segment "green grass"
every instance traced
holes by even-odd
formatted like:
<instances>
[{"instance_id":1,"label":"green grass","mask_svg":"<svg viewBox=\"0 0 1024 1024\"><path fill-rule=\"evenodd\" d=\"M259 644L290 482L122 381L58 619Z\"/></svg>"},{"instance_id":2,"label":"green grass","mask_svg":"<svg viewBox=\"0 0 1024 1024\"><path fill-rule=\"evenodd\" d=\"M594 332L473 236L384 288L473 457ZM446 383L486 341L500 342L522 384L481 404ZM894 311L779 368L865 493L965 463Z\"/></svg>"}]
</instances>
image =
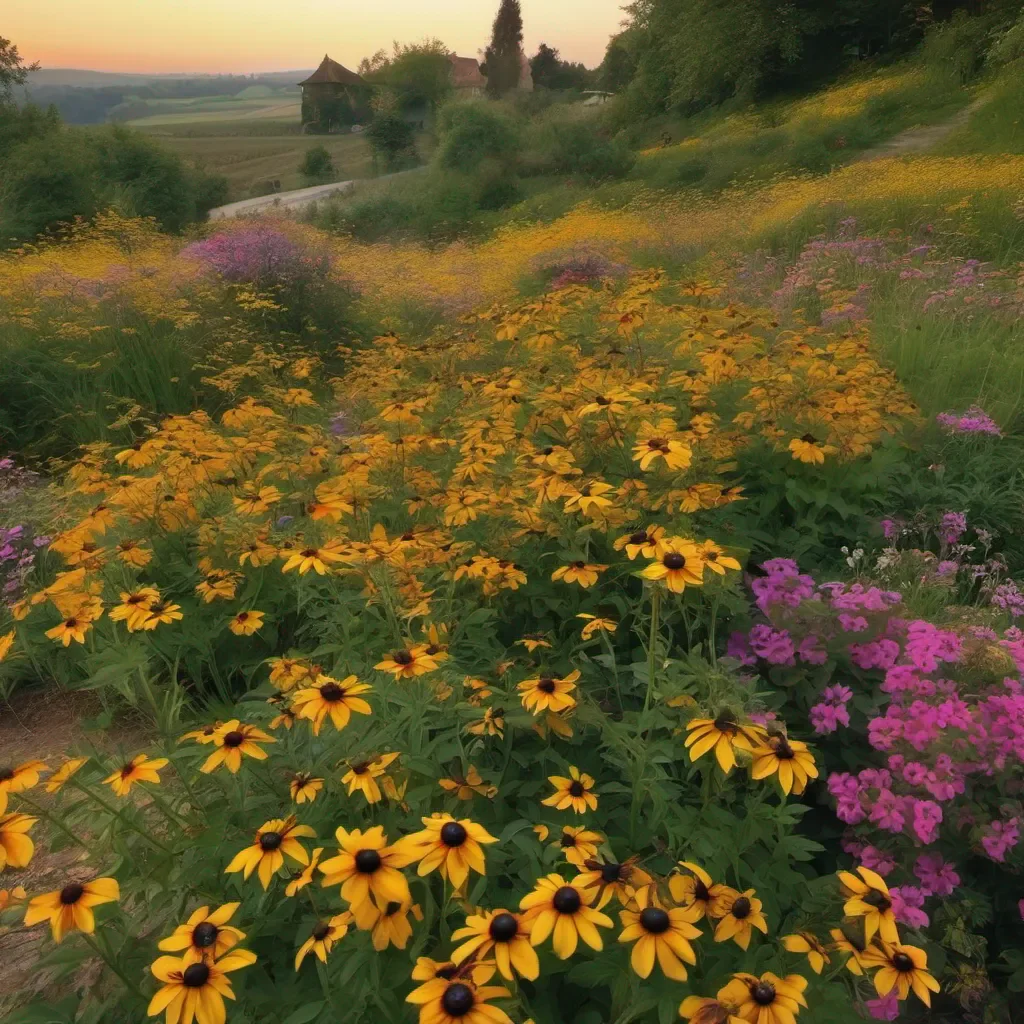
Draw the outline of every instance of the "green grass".
<instances>
[{"instance_id":1,"label":"green grass","mask_svg":"<svg viewBox=\"0 0 1024 1024\"><path fill-rule=\"evenodd\" d=\"M992 83L985 89L984 102L972 114L965 125L950 135L936 151L945 154L962 154L971 153L992 154L1003 153L1024 154L1024 59L1020 59L1002 70Z\"/></svg>"}]
</instances>

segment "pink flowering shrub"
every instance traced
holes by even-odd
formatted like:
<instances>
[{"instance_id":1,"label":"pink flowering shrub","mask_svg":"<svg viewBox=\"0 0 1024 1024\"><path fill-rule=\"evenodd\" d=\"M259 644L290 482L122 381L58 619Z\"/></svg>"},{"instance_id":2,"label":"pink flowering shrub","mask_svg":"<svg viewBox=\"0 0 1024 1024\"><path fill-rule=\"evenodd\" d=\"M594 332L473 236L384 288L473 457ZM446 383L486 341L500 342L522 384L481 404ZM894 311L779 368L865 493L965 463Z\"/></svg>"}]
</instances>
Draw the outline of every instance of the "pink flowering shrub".
<instances>
[{"instance_id":1,"label":"pink flowering shrub","mask_svg":"<svg viewBox=\"0 0 1024 1024\"><path fill-rule=\"evenodd\" d=\"M1024 894L1024 802L1024 633L1004 617L999 628L959 623L954 627L913 614L902 593L867 583L819 583L787 559L772 559L762 566L765 575L751 581L760 621L731 637L728 654L768 679L786 698L785 718L791 727L815 732L825 765L823 798L841 824L843 849L862 864L887 876L897 921L941 939L955 922L965 929L980 928L993 947L1019 923L1018 902ZM967 528L960 513L950 513L940 525L945 543L954 544Z\"/></svg>"}]
</instances>

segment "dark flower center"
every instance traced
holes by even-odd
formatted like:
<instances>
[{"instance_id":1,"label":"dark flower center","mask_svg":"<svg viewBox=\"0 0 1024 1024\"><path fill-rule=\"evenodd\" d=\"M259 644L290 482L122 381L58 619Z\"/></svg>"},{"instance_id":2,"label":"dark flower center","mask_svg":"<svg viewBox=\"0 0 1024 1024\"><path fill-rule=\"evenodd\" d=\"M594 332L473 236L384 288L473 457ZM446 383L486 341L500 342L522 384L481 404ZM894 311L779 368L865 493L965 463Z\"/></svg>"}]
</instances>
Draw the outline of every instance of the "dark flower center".
<instances>
[{"instance_id":1,"label":"dark flower center","mask_svg":"<svg viewBox=\"0 0 1024 1024\"><path fill-rule=\"evenodd\" d=\"M773 1003L776 996L776 991L773 985L769 983L761 981L752 986L750 992L755 1003L762 1006L767 1006Z\"/></svg>"},{"instance_id":2,"label":"dark flower center","mask_svg":"<svg viewBox=\"0 0 1024 1024\"><path fill-rule=\"evenodd\" d=\"M795 754L785 737L779 737L773 744L776 757L781 760L787 760L795 758Z\"/></svg>"},{"instance_id":3,"label":"dark flower center","mask_svg":"<svg viewBox=\"0 0 1024 1024\"><path fill-rule=\"evenodd\" d=\"M896 952L892 958L892 966L897 970L901 972L908 972L913 971L914 965L912 960L909 955L903 952Z\"/></svg>"},{"instance_id":4,"label":"dark flower center","mask_svg":"<svg viewBox=\"0 0 1024 1024\"><path fill-rule=\"evenodd\" d=\"M660 450L667 447L667 441L663 438L652 438L648 440L648 445L651 450Z\"/></svg>"},{"instance_id":5,"label":"dark flower center","mask_svg":"<svg viewBox=\"0 0 1024 1024\"><path fill-rule=\"evenodd\" d=\"M232 731L224 736L223 741L224 746L233 748L239 746L244 742L245 738L244 734L239 731Z\"/></svg>"},{"instance_id":6,"label":"dark flower center","mask_svg":"<svg viewBox=\"0 0 1024 1024\"><path fill-rule=\"evenodd\" d=\"M354 859L356 868L359 873L370 874L378 870L382 863L380 855L378 851L369 849L365 849L357 852Z\"/></svg>"},{"instance_id":7,"label":"dark flower center","mask_svg":"<svg viewBox=\"0 0 1024 1024\"><path fill-rule=\"evenodd\" d=\"M800 438L803 442L810 444L816 444L817 440L814 435L807 433Z\"/></svg>"},{"instance_id":8,"label":"dark flower center","mask_svg":"<svg viewBox=\"0 0 1024 1024\"><path fill-rule=\"evenodd\" d=\"M270 852L278 849L281 845L283 838L280 833L273 831L269 831L260 835L259 840L259 844L262 850L266 852Z\"/></svg>"},{"instance_id":9,"label":"dark flower center","mask_svg":"<svg viewBox=\"0 0 1024 1024\"><path fill-rule=\"evenodd\" d=\"M570 565L577 570L585 568L585 563L581 561L575 561Z\"/></svg>"},{"instance_id":10,"label":"dark flower center","mask_svg":"<svg viewBox=\"0 0 1024 1024\"><path fill-rule=\"evenodd\" d=\"M206 948L215 944L219 931L218 927L207 921L204 921L195 926L192 933L192 941L193 945L199 948Z\"/></svg>"},{"instance_id":11,"label":"dark flower center","mask_svg":"<svg viewBox=\"0 0 1024 1024\"><path fill-rule=\"evenodd\" d=\"M571 796L577 798L582 797L585 792L582 782L575 780L570 785L568 791Z\"/></svg>"},{"instance_id":12,"label":"dark flower center","mask_svg":"<svg viewBox=\"0 0 1024 1024\"><path fill-rule=\"evenodd\" d=\"M451 980L456 974L458 970L457 966L453 964L448 964L439 968L436 972L436 977L446 980Z\"/></svg>"},{"instance_id":13,"label":"dark flower center","mask_svg":"<svg viewBox=\"0 0 1024 1024\"><path fill-rule=\"evenodd\" d=\"M695 878L694 885L694 894L696 899L703 902L709 901L711 897L708 889L704 882L699 878Z\"/></svg>"},{"instance_id":14,"label":"dark flower center","mask_svg":"<svg viewBox=\"0 0 1024 1024\"><path fill-rule=\"evenodd\" d=\"M414 659L412 654L406 650L394 652L393 659L398 665L408 665L412 663Z\"/></svg>"},{"instance_id":15,"label":"dark flower center","mask_svg":"<svg viewBox=\"0 0 1024 1024\"><path fill-rule=\"evenodd\" d=\"M389 917L393 916L400 911L402 904L395 901L389 901L385 908L384 915L385 917Z\"/></svg>"},{"instance_id":16,"label":"dark flower center","mask_svg":"<svg viewBox=\"0 0 1024 1024\"><path fill-rule=\"evenodd\" d=\"M750 915L752 909L750 900L744 896L740 896L734 901L731 912L733 917L739 919L743 919Z\"/></svg>"},{"instance_id":17,"label":"dark flower center","mask_svg":"<svg viewBox=\"0 0 1024 1024\"><path fill-rule=\"evenodd\" d=\"M492 920L489 927L489 936L497 942L510 942L518 933L519 926L517 920L512 914L502 913L495 916Z\"/></svg>"},{"instance_id":18,"label":"dark flower center","mask_svg":"<svg viewBox=\"0 0 1024 1024\"><path fill-rule=\"evenodd\" d=\"M451 821L443 825L440 831L440 837L443 844L452 848L457 848L464 844L468 836L467 832L464 826L457 822Z\"/></svg>"},{"instance_id":19,"label":"dark flower center","mask_svg":"<svg viewBox=\"0 0 1024 1024\"><path fill-rule=\"evenodd\" d=\"M595 398L595 402L599 405L604 406L611 404L611 400L603 395L600 395Z\"/></svg>"},{"instance_id":20,"label":"dark flower center","mask_svg":"<svg viewBox=\"0 0 1024 1024\"><path fill-rule=\"evenodd\" d=\"M121 768L120 772L121 778L126 778L132 774L135 768L135 765L131 763L127 763Z\"/></svg>"},{"instance_id":21,"label":"dark flower center","mask_svg":"<svg viewBox=\"0 0 1024 1024\"><path fill-rule=\"evenodd\" d=\"M876 890L872 890L862 897L863 902L873 907L882 912L888 910L891 906L891 901L883 894Z\"/></svg>"},{"instance_id":22,"label":"dark flower center","mask_svg":"<svg viewBox=\"0 0 1024 1024\"><path fill-rule=\"evenodd\" d=\"M301 551L300 555L305 558L309 558L316 557L318 553L317 549L313 548L308 548Z\"/></svg>"},{"instance_id":23,"label":"dark flower center","mask_svg":"<svg viewBox=\"0 0 1024 1024\"><path fill-rule=\"evenodd\" d=\"M630 537L630 543L636 545L647 543L648 537L646 531L639 531L641 532L633 533Z\"/></svg>"},{"instance_id":24,"label":"dark flower center","mask_svg":"<svg viewBox=\"0 0 1024 1024\"><path fill-rule=\"evenodd\" d=\"M683 555L676 553L668 553L663 557L662 562L665 568L673 571L682 569L685 565L685 559Z\"/></svg>"},{"instance_id":25,"label":"dark flower center","mask_svg":"<svg viewBox=\"0 0 1024 1024\"><path fill-rule=\"evenodd\" d=\"M442 648L437 645L432 644L426 648L425 653L429 656L433 656L441 652Z\"/></svg>"},{"instance_id":26,"label":"dark flower center","mask_svg":"<svg viewBox=\"0 0 1024 1024\"><path fill-rule=\"evenodd\" d=\"M640 924L645 931L652 934L661 934L668 930L671 923L669 915L664 909L656 907L647 907L641 912L640 919Z\"/></svg>"},{"instance_id":27,"label":"dark flower center","mask_svg":"<svg viewBox=\"0 0 1024 1024\"><path fill-rule=\"evenodd\" d=\"M715 729L720 732L732 734L736 732L736 726L734 720L727 713L723 713L716 718L713 724Z\"/></svg>"},{"instance_id":28,"label":"dark flower center","mask_svg":"<svg viewBox=\"0 0 1024 1024\"><path fill-rule=\"evenodd\" d=\"M187 967L183 972L182 979L185 986L191 988L200 988L207 984L210 976L210 968L204 963L195 963Z\"/></svg>"},{"instance_id":29,"label":"dark flower center","mask_svg":"<svg viewBox=\"0 0 1024 1024\"><path fill-rule=\"evenodd\" d=\"M312 937L317 941L321 941L327 937L330 933L331 929L331 925L325 922L319 922L314 928L312 932Z\"/></svg>"},{"instance_id":30,"label":"dark flower center","mask_svg":"<svg viewBox=\"0 0 1024 1024\"><path fill-rule=\"evenodd\" d=\"M81 898L84 892L84 887L77 883L70 883L62 888L59 899L62 905L67 906L76 904Z\"/></svg>"},{"instance_id":31,"label":"dark flower center","mask_svg":"<svg viewBox=\"0 0 1024 1024\"><path fill-rule=\"evenodd\" d=\"M450 1017L463 1017L472 1010L475 1004L474 993L470 987L462 983L457 983L449 986L442 997L442 1008Z\"/></svg>"},{"instance_id":32,"label":"dark flower center","mask_svg":"<svg viewBox=\"0 0 1024 1024\"><path fill-rule=\"evenodd\" d=\"M551 694L555 692L556 686L554 679L546 677L540 680L537 686L538 690L548 694Z\"/></svg>"},{"instance_id":33,"label":"dark flower center","mask_svg":"<svg viewBox=\"0 0 1024 1024\"><path fill-rule=\"evenodd\" d=\"M0 782L4 782L9 781L15 777L15 773L13 768L5 767L7 768L0 769Z\"/></svg>"},{"instance_id":34,"label":"dark flower center","mask_svg":"<svg viewBox=\"0 0 1024 1024\"><path fill-rule=\"evenodd\" d=\"M561 848L574 848L577 844L577 840L576 836L570 833L563 833L560 842Z\"/></svg>"},{"instance_id":35,"label":"dark flower center","mask_svg":"<svg viewBox=\"0 0 1024 1024\"><path fill-rule=\"evenodd\" d=\"M320 687L321 698L328 702L336 702L342 699L345 695L344 689L335 683L329 683Z\"/></svg>"},{"instance_id":36,"label":"dark flower center","mask_svg":"<svg viewBox=\"0 0 1024 1024\"><path fill-rule=\"evenodd\" d=\"M582 905L582 900L578 891L573 886L563 886L557 890L552 899L552 904L555 910L561 914L572 915L577 913Z\"/></svg>"},{"instance_id":37,"label":"dark flower center","mask_svg":"<svg viewBox=\"0 0 1024 1024\"><path fill-rule=\"evenodd\" d=\"M77 620L73 617L68 619L64 622L65 627L70 629L77 626Z\"/></svg>"},{"instance_id":38,"label":"dark flower center","mask_svg":"<svg viewBox=\"0 0 1024 1024\"><path fill-rule=\"evenodd\" d=\"M600 872L603 883L611 884L619 880L620 876L621 866L616 863L606 863L601 866Z\"/></svg>"}]
</instances>

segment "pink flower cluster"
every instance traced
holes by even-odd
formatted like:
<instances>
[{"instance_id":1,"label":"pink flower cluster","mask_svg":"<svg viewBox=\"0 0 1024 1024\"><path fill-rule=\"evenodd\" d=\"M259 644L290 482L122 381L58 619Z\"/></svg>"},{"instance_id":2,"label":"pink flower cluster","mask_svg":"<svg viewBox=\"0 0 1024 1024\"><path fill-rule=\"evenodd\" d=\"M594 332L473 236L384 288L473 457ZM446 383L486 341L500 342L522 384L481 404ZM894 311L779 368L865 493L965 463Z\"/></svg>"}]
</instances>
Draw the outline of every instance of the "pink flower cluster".
<instances>
[{"instance_id":1,"label":"pink flower cluster","mask_svg":"<svg viewBox=\"0 0 1024 1024\"><path fill-rule=\"evenodd\" d=\"M961 414L949 412L941 413L936 416L936 422L952 434L986 434L998 437L1002 436L1001 429L984 410L977 406L973 406Z\"/></svg>"}]
</instances>

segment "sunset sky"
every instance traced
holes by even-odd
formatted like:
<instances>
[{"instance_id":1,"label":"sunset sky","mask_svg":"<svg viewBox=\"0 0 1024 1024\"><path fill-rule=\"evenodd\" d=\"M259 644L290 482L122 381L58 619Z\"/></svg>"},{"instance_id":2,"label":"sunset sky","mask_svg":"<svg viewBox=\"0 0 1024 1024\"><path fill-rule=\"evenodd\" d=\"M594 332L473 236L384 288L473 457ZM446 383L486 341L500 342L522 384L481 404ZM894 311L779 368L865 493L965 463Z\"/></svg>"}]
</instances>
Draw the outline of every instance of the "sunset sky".
<instances>
[{"instance_id":1,"label":"sunset sky","mask_svg":"<svg viewBox=\"0 0 1024 1024\"><path fill-rule=\"evenodd\" d=\"M25 59L40 61L44 66L134 72L247 72L316 67L325 52L352 68L361 58L397 40L409 42L433 35L460 54L474 56L487 43L498 0L306 0L288 4L278 0L1 0L0 35L14 40ZM601 61L608 37L619 29L623 0L522 0L525 48L532 54L541 41L561 49L563 57L593 66Z\"/></svg>"}]
</instances>

